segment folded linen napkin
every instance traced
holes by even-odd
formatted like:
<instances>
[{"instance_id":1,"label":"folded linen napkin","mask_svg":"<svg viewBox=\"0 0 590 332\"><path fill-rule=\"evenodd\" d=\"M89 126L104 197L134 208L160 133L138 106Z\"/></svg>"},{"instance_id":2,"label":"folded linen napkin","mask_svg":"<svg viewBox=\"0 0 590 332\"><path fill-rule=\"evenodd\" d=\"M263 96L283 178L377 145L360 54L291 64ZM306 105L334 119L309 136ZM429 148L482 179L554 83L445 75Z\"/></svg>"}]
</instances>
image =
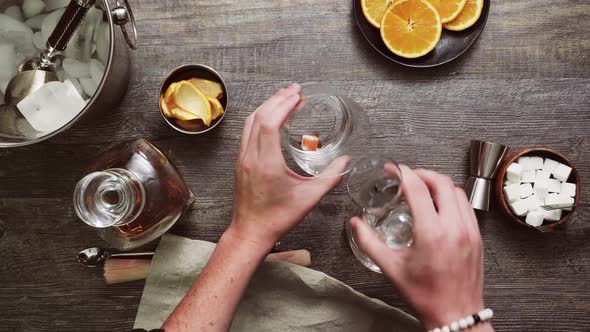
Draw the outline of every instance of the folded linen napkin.
<instances>
[{"instance_id":1,"label":"folded linen napkin","mask_svg":"<svg viewBox=\"0 0 590 332\"><path fill-rule=\"evenodd\" d=\"M339 331L362 332L401 331L406 332L423 331L418 321L409 315L378 300L367 297L341 282L318 271L285 262L264 262L255 275L249 286L233 320L230 332L245 331L249 332L316 331ZM214 249L215 244L167 234L162 239L153 259L133 328L155 329L160 327L191 286L205 265Z\"/></svg>"}]
</instances>

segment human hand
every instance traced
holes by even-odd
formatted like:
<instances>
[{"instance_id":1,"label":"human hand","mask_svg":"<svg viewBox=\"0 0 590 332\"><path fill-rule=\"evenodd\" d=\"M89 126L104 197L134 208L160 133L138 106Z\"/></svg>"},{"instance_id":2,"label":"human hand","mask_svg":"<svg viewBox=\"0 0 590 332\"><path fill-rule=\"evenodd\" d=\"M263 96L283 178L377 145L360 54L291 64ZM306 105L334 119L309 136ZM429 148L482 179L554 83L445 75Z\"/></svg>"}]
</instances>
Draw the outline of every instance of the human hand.
<instances>
[{"instance_id":1,"label":"human hand","mask_svg":"<svg viewBox=\"0 0 590 332\"><path fill-rule=\"evenodd\" d=\"M233 214L233 219L230 228L233 235L247 241L259 244L269 249L285 234L300 222L304 217L320 200L327 193L341 181L341 174L344 170L348 161L343 158L335 160L318 178L308 178L298 175L289 169L282 154L281 145L280 128L300 99L300 85L294 84L286 89L281 89L247 118L245 122L236 173Z\"/></svg>"},{"instance_id":2,"label":"human hand","mask_svg":"<svg viewBox=\"0 0 590 332\"><path fill-rule=\"evenodd\" d=\"M463 190L455 186L449 177L427 170L415 170L402 166L402 186L404 194L413 216L414 242L412 246L401 250L391 250L368 225L358 218L353 218L351 222L360 247L381 269L399 290L402 295L415 310L427 329L436 328L483 310L483 258L482 243L475 214Z\"/></svg>"}]
</instances>

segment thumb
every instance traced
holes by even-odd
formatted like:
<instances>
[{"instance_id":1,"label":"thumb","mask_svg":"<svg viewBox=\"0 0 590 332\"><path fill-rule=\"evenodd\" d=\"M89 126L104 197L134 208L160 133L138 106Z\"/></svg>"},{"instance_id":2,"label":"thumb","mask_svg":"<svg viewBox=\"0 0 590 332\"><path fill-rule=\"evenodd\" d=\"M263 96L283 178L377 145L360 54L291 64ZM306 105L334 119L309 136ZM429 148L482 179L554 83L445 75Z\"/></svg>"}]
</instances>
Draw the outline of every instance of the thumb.
<instances>
[{"instance_id":1,"label":"thumb","mask_svg":"<svg viewBox=\"0 0 590 332\"><path fill-rule=\"evenodd\" d=\"M387 246L381 237L368 225L358 217L353 217L350 221L358 246L373 262L379 266L383 273L390 278L393 278L394 273L399 270L400 258L398 254Z\"/></svg>"},{"instance_id":2,"label":"thumb","mask_svg":"<svg viewBox=\"0 0 590 332\"><path fill-rule=\"evenodd\" d=\"M315 198L320 199L340 183L343 177L343 173L345 172L347 167L350 162L350 157L346 156L341 156L333 161L323 170L321 174L306 183L308 192L309 194L314 195Z\"/></svg>"}]
</instances>

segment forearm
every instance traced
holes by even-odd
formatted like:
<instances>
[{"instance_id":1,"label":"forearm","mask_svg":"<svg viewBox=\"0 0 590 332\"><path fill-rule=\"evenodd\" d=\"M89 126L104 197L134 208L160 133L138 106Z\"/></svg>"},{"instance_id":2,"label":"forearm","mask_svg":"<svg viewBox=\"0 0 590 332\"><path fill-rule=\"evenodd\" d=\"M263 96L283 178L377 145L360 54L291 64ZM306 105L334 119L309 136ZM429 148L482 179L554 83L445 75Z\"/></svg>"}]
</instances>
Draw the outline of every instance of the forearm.
<instances>
[{"instance_id":1,"label":"forearm","mask_svg":"<svg viewBox=\"0 0 590 332\"><path fill-rule=\"evenodd\" d=\"M238 238L230 227L223 235L202 273L162 327L167 331L227 331L231 324L232 318L247 286L257 268L267 254L268 249L257 244L244 241Z\"/></svg>"}]
</instances>

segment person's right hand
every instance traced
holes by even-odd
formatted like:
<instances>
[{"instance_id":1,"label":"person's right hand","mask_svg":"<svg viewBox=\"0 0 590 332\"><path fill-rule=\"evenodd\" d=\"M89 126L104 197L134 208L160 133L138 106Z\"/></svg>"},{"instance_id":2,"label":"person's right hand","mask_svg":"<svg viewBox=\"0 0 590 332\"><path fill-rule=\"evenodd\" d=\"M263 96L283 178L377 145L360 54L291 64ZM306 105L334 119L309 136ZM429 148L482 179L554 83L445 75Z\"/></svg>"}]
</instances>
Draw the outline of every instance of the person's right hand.
<instances>
[{"instance_id":1,"label":"person's right hand","mask_svg":"<svg viewBox=\"0 0 590 332\"><path fill-rule=\"evenodd\" d=\"M407 302L412 306L427 329L431 329L443 326L484 309L483 294L483 258L482 243L475 214L463 190L455 186L449 177L429 170L413 170L402 165L402 185L404 194L413 216L413 230L414 242L412 246L401 250L391 250L370 227L358 218L353 218L351 222L360 247L381 269L399 290ZM491 325L482 325L478 328L486 327L491 330Z\"/></svg>"}]
</instances>

